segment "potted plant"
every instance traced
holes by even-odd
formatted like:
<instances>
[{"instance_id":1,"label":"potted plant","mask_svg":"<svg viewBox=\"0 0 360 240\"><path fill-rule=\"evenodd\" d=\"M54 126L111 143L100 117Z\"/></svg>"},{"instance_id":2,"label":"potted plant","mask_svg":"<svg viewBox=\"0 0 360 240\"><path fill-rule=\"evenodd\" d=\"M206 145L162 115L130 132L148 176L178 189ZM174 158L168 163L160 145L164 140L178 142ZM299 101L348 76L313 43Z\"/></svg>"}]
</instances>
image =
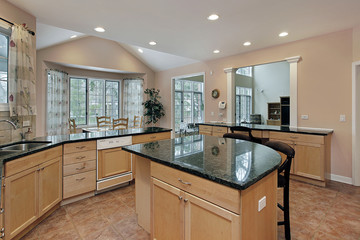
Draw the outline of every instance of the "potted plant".
<instances>
[{"instance_id":1,"label":"potted plant","mask_svg":"<svg viewBox=\"0 0 360 240\"><path fill-rule=\"evenodd\" d=\"M164 107L160 101L158 100L162 97L158 95L160 91L159 89L155 90L154 88L149 89L148 87L144 92L147 96L147 100L141 104L144 106L144 110L145 122L147 124L152 124L152 126L159 121L160 118L165 115L165 112Z\"/></svg>"}]
</instances>

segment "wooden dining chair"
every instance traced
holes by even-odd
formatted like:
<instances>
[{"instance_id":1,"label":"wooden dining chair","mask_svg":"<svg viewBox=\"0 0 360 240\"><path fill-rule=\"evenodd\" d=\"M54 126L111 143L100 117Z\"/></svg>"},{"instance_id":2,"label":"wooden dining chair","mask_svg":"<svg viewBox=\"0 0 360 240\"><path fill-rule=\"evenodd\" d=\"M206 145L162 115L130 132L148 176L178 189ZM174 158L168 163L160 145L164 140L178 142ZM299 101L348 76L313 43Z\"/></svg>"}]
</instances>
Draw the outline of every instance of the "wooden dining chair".
<instances>
[{"instance_id":1,"label":"wooden dining chair","mask_svg":"<svg viewBox=\"0 0 360 240\"><path fill-rule=\"evenodd\" d=\"M70 135L72 133L76 133L76 126L75 119L71 119L71 118L68 120L69 124L69 129Z\"/></svg>"},{"instance_id":2,"label":"wooden dining chair","mask_svg":"<svg viewBox=\"0 0 360 240\"><path fill-rule=\"evenodd\" d=\"M134 128L141 128L143 123L143 116L134 116Z\"/></svg>"},{"instance_id":3,"label":"wooden dining chair","mask_svg":"<svg viewBox=\"0 0 360 240\"><path fill-rule=\"evenodd\" d=\"M128 118L119 118L117 119L113 119L113 129L115 130L124 129L128 129Z\"/></svg>"},{"instance_id":4,"label":"wooden dining chair","mask_svg":"<svg viewBox=\"0 0 360 240\"><path fill-rule=\"evenodd\" d=\"M272 140L265 143L265 145L285 155L286 158L283 162L278 169L278 188L283 188L283 201L282 206L279 202L277 205L284 213L284 221L278 221L278 225L284 225L285 229L285 240L291 240L290 225L290 219L289 198L289 194L290 172L292 160L295 155L294 149L287 144L279 141L274 141Z\"/></svg>"},{"instance_id":5,"label":"wooden dining chair","mask_svg":"<svg viewBox=\"0 0 360 240\"><path fill-rule=\"evenodd\" d=\"M106 116L99 116L101 117L96 117L97 122L97 126L98 128L103 127L111 127L111 118Z\"/></svg>"}]
</instances>

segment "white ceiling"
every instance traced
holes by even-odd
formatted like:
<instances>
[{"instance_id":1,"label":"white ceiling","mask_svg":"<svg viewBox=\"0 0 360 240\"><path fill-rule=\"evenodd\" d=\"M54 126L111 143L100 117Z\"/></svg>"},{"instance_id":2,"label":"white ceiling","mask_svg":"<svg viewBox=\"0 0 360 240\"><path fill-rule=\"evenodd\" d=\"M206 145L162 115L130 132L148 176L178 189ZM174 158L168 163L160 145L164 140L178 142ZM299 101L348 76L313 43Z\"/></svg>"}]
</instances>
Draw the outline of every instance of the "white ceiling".
<instances>
[{"instance_id":1,"label":"white ceiling","mask_svg":"<svg viewBox=\"0 0 360 240\"><path fill-rule=\"evenodd\" d=\"M155 60L160 62L160 66L167 62L165 53L182 57L174 59L184 65L188 61L204 61L254 50L345 29L351 28L360 24L360 0L303 0L299 1L291 0L195 0L161 0L145 1L109 0L105 1L91 0L7 0L13 4L35 16L40 23L113 40L125 44L132 45L126 48L134 52L138 46L152 50L147 56L135 54L145 62L155 53L159 53ZM220 14L220 19L211 23L205 18L212 13ZM92 29L100 25L106 29L106 33L97 33ZM289 31L289 36L279 39L278 34L283 31ZM252 45L248 47L241 45L246 41L251 41ZM157 46L151 46L147 43L152 40L157 42ZM213 49L220 49L220 54L214 54ZM166 68L176 67L180 63L175 63ZM154 67L163 71L163 68ZM40 38L41 32L37 32Z\"/></svg>"}]
</instances>

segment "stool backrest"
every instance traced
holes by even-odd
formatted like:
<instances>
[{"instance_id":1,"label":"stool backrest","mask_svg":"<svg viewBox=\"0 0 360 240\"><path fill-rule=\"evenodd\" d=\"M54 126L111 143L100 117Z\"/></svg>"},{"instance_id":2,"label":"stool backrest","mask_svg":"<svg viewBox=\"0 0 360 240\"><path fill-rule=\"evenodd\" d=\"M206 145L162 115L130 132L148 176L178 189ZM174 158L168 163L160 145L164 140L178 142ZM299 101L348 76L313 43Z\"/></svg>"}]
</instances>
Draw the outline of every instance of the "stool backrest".
<instances>
[{"instance_id":1,"label":"stool backrest","mask_svg":"<svg viewBox=\"0 0 360 240\"><path fill-rule=\"evenodd\" d=\"M257 143L262 143L261 139L257 138L254 137L251 132L252 131L251 128L246 127L242 126L233 126L235 127L230 127L230 129L231 133L224 134L223 138L224 137L233 138L245 140L250 141Z\"/></svg>"},{"instance_id":2,"label":"stool backrest","mask_svg":"<svg viewBox=\"0 0 360 240\"><path fill-rule=\"evenodd\" d=\"M285 160L280 166L278 169L279 174L280 173L284 171L285 175L285 176L290 174L290 170L293 157L294 159L295 153L294 149L287 144L279 141L269 141L264 144L267 146L286 155L286 159Z\"/></svg>"},{"instance_id":3,"label":"stool backrest","mask_svg":"<svg viewBox=\"0 0 360 240\"><path fill-rule=\"evenodd\" d=\"M225 138L242 139L240 140L252 141L251 137L240 133L226 133L222 136Z\"/></svg>"}]
</instances>

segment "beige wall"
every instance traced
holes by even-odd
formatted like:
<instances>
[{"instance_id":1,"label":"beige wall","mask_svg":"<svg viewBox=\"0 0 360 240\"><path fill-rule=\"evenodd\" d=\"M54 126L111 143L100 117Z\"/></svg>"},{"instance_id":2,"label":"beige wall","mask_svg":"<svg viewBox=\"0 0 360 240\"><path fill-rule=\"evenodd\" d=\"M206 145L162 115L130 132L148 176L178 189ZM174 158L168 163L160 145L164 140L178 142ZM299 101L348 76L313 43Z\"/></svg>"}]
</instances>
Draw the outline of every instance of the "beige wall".
<instances>
[{"instance_id":1,"label":"beige wall","mask_svg":"<svg viewBox=\"0 0 360 240\"><path fill-rule=\"evenodd\" d=\"M18 128L15 130L8 124L0 124L0 143L3 143L11 141L16 141L20 139L20 132L26 132L28 129L28 127L22 127L24 121L30 121L31 125L32 131L35 131L36 123L35 116L18 117L9 117L9 112L0 112L0 119L9 119L16 123ZM21 24L26 23L28 28L35 32L36 30L36 21L35 17L31 15L16 7L10 3L4 0L0 0L0 17L5 19L16 24ZM33 37L34 58L36 59L36 52L35 48L36 44L36 37Z\"/></svg>"},{"instance_id":2,"label":"beige wall","mask_svg":"<svg viewBox=\"0 0 360 240\"><path fill-rule=\"evenodd\" d=\"M70 75L92 77L97 78L102 77L108 79L121 79L133 76L139 76L144 78L144 87L154 87L154 72L148 67L128 52L119 44L113 41L108 40L95 37L85 37L79 39L37 51L37 128L36 135L41 136L45 135L46 98L46 84L47 80L46 73L46 69L53 68L68 72ZM62 64L67 64L110 69L131 72L137 74L126 74L114 73L86 70L62 66Z\"/></svg>"},{"instance_id":3,"label":"beige wall","mask_svg":"<svg viewBox=\"0 0 360 240\"><path fill-rule=\"evenodd\" d=\"M360 61L360 25L353 29L353 61Z\"/></svg>"},{"instance_id":4,"label":"beige wall","mask_svg":"<svg viewBox=\"0 0 360 240\"><path fill-rule=\"evenodd\" d=\"M285 58L295 56L302 56L298 66L298 126L303 127L328 128L335 129L332 138L332 174L348 177L352 176L351 143L351 68L353 50L353 29L343 31L294 42L247 53L214 60L156 73L155 87L161 89L161 96L165 99L171 99L170 87L172 77L199 72L205 72L205 121L222 120L217 116L218 111L217 102L226 100L226 76L224 69L230 67L240 67L284 60ZM163 101L166 111L166 117L161 120L161 126L171 127L171 109L170 101ZM215 100L210 95L213 88L220 88L220 98ZM346 114L346 122L339 122L339 114ZM309 114L309 120L300 119L301 114ZM211 111L215 112L215 116L210 115Z\"/></svg>"}]
</instances>

